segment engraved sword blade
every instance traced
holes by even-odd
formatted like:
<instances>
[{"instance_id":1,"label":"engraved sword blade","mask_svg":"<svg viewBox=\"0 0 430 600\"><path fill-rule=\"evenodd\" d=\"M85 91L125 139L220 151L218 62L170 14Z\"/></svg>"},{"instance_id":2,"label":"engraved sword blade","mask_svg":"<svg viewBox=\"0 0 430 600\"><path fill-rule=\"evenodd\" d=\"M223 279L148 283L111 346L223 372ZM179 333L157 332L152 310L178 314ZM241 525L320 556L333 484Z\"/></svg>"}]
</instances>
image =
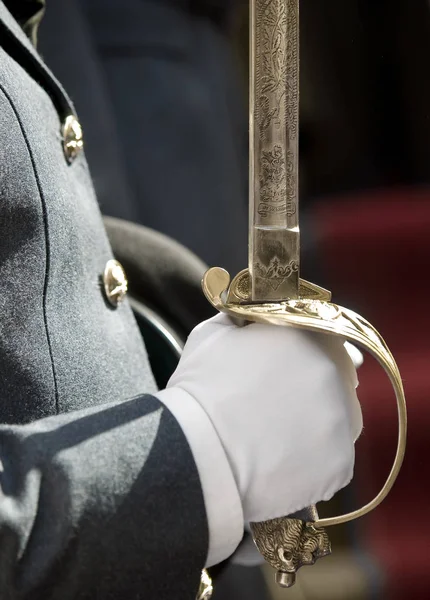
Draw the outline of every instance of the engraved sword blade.
<instances>
[{"instance_id":1,"label":"engraved sword blade","mask_svg":"<svg viewBox=\"0 0 430 600\"><path fill-rule=\"evenodd\" d=\"M298 297L299 285L298 161L299 93L299 0L250 0L250 161L249 205L250 209L249 253L249 268L253 301L278 301Z\"/></svg>"}]
</instances>

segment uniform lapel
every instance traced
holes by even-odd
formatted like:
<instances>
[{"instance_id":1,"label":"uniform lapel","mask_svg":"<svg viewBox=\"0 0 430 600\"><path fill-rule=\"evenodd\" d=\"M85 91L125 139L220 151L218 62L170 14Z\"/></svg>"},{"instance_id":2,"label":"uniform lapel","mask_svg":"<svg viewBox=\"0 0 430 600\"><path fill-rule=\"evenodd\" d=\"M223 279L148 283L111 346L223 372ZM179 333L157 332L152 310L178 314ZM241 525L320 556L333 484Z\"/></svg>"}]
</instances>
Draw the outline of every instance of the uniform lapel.
<instances>
[{"instance_id":1,"label":"uniform lapel","mask_svg":"<svg viewBox=\"0 0 430 600\"><path fill-rule=\"evenodd\" d=\"M62 120L74 112L73 105L61 85L45 65L34 47L18 23L11 14L4 4L2 0L0 0L0 46L18 62L39 85L47 92L54 104Z\"/></svg>"}]
</instances>

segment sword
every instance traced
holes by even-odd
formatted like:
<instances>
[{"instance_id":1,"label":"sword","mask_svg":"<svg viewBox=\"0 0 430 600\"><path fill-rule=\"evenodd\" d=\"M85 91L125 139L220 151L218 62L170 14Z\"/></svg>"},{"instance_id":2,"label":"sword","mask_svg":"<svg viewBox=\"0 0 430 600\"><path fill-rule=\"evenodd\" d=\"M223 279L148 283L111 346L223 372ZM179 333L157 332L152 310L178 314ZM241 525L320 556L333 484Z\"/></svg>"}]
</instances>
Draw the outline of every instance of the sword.
<instances>
[{"instance_id":1,"label":"sword","mask_svg":"<svg viewBox=\"0 0 430 600\"><path fill-rule=\"evenodd\" d=\"M250 0L250 74L249 107L249 212L250 221L248 270L250 279L250 294L252 302L261 303L299 298L300 245L298 172L299 144L299 0ZM276 575L279 585L290 588L296 581L296 568L280 565ZM289 517L295 520L309 523L318 520L317 508L313 506ZM328 537L322 535L318 545L318 558L330 554L331 549ZM267 526L251 524L252 532L258 547L260 539L265 539ZM284 533L280 523L270 523ZM316 554L311 558L316 560Z\"/></svg>"},{"instance_id":2,"label":"sword","mask_svg":"<svg viewBox=\"0 0 430 600\"><path fill-rule=\"evenodd\" d=\"M204 293L213 306L241 323L252 321L295 327L338 335L360 346L376 358L388 375L396 397L399 423L397 451L391 471L380 493L367 505L348 514L319 520L316 508L311 507L294 515L261 523L252 523L251 528L255 544L268 563L276 569L276 580L282 588L294 585L297 570L331 553L331 546L324 527L346 522L364 515L378 506L390 491L399 472L405 451L406 435L406 407L401 377L394 359L383 339L374 327L362 317L350 310L331 303L331 292L300 278L298 183L299 85L299 0L250 0L250 62L249 233L249 257L248 268L239 273L230 284L230 274L219 268L209 269L202 282Z\"/></svg>"}]
</instances>

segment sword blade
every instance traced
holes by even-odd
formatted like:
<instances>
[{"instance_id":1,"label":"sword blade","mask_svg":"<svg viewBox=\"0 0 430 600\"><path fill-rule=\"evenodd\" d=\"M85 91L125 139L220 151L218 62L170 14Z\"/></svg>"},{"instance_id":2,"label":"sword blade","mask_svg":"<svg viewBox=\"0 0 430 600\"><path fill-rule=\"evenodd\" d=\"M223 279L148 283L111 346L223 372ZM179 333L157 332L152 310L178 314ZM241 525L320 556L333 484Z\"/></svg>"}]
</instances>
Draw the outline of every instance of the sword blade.
<instances>
[{"instance_id":1,"label":"sword blade","mask_svg":"<svg viewBox=\"0 0 430 600\"><path fill-rule=\"evenodd\" d=\"M250 167L249 200L250 213L249 246L249 268L253 301L278 301L299 297L299 260L298 179L299 80L299 0L250 0L250 150Z\"/></svg>"}]
</instances>

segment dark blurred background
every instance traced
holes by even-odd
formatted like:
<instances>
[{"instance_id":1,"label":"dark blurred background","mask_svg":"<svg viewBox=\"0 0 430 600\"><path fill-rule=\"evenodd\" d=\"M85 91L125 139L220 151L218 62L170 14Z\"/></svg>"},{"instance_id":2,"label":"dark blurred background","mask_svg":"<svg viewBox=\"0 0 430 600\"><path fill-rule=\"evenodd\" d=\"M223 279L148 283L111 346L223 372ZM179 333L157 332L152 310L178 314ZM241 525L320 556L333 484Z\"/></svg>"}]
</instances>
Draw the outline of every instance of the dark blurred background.
<instances>
[{"instance_id":1,"label":"dark blurred background","mask_svg":"<svg viewBox=\"0 0 430 600\"><path fill-rule=\"evenodd\" d=\"M223 571L215 600L263 600L286 597L292 600L421 600L430 597L430 526L427 521L430 412L429 364L430 313L427 309L430 248L430 3L426 0L302 0L301 7L301 204L303 239L303 276L333 290L334 300L362 313L380 330L395 355L404 379L410 418L407 458L397 485L382 507L361 521L333 532L334 556L303 572L295 589L279 593L266 570L232 567ZM181 241L209 264L224 266L234 273L247 265L247 101L248 5L240 0L57 0L48 2L46 18L40 32L40 51L73 97L84 128L88 158L103 213L151 226ZM354 483L327 508L327 512L346 511L370 499L381 487L394 455L396 438L395 401L383 375L369 357L361 368L359 393L365 415L365 429L357 447L358 463Z\"/></svg>"}]
</instances>

